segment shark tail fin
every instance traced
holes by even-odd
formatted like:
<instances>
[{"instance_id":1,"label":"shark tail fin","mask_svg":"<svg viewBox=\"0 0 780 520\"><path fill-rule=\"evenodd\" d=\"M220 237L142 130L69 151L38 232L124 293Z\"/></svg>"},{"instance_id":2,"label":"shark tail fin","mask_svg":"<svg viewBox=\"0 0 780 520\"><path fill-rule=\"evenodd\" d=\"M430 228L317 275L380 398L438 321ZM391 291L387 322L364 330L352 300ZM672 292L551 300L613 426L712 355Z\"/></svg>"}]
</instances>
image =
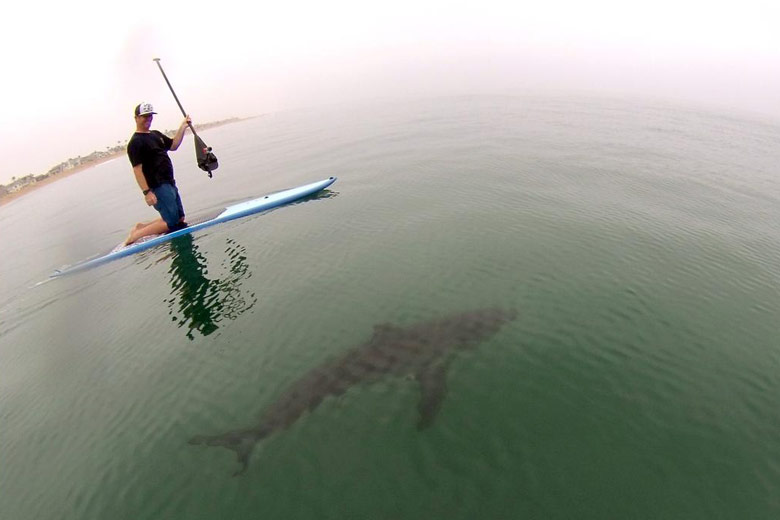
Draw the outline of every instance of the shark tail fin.
<instances>
[{"instance_id":1,"label":"shark tail fin","mask_svg":"<svg viewBox=\"0 0 780 520\"><path fill-rule=\"evenodd\" d=\"M237 456L237 461L243 466L232 475L237 476L242 474L246 471L251 453L258 439L252 432L242 431L233 431L220 435L210 436L198 435L189 440L189 444L196 445L205 445L215 447L223 447L235 451Z\"/></svg>"}]
</instances>

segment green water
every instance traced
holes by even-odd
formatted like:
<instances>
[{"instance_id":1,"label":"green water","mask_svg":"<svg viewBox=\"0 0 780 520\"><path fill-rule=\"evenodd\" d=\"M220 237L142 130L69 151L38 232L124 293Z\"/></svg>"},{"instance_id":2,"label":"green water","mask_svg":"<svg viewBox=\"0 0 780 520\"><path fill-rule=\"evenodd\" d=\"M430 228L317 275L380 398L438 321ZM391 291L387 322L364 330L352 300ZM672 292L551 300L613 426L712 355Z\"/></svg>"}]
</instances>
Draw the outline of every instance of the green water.
<instances>
[{"instance_id":1,"label":"green water","mask_svg":"<svg viewBox=\"0 0 780 520\"><path fill-rule=\"evenodd\" d=\"M777 518L780 514L780 209L780 124L627 101L507 97L450 99L277 114L207 132L222 165L211 181L197 169L186 145L173 156L186 209L191 216L247 198L334 175L340 179L322 197L222 226L80 274L37 285L54 269L111 249L135 221L152 218L135 188L124 158L54 183L0 208L0 295L0 519L397 518ZM406 327L489 306L518 309L519 317L472 351L456 354L447 376L447 396L431 428L416 430L419 387L412 378L389 377L373 385L356 385L259 444L241 477L233 451L187 444L189 438L248 427L303 374L368 340L377 323Z\"/></svg>"}]
</instances>

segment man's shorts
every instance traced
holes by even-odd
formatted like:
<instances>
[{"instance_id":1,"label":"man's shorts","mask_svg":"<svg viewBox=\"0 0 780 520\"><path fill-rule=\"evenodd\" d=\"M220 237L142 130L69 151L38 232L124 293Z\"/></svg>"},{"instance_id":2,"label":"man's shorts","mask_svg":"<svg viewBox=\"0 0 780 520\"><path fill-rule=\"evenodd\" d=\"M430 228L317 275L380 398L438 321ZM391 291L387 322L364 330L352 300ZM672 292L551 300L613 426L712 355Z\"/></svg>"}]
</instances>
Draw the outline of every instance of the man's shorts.
<instances>
[{"instance_id":1,"label":"man's shorts","mask_svg":"<svg viewBox=\"0 0 780 520\"><path fill-rule=\"evenodd\" d=\"M182 221L185 215L180 197L177 189L174 185L168 184L162 184L153 190L158 202L153 206L160 214L162 218L166 223L170 231L174 231L183 227Z\"/></svg>"}]
</instances>

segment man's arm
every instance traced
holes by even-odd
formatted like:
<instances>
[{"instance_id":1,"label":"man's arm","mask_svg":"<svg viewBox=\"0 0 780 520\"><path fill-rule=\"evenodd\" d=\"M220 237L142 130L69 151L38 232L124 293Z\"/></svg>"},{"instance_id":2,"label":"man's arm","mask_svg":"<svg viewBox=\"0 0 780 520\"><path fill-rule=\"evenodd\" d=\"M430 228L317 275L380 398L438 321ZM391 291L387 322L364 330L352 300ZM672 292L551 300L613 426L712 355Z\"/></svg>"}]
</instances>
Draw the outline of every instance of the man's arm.
<instances>
[{"instance_id":1,"label":"man's arm","mask_svg":"<svg viewBox=\"0 0 780 520\"><path fill-rule=\"evenodd\" d=\"M186 116L182 122L175 135L172 140L172 142L170 150L173 151L177 150L180 145L182 141L187 128L191 120L189 116Z\"/></svg>"},{"instance_id":2,"label":"man's arm","mask_svg":"<svg viewBox=\"0 0 780 520\"><path fill-rule=\"evenodd\" d=\"M157 203L156 195L149 189L148 184L143 173L142 164L139 164L135 166L134 165L133 170L136 181L142 192L146 192L144 195L145 200L149 206L151 206Z\"/></svg>"}]
</instances>

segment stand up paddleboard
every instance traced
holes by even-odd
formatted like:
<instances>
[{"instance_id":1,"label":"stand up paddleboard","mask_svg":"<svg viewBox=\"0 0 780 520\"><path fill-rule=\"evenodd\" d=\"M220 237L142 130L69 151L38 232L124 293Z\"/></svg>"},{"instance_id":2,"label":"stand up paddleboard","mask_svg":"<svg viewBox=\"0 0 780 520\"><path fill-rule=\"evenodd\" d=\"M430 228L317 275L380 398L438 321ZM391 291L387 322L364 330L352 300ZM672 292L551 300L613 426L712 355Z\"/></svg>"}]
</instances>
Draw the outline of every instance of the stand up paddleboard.
<instances>
[{"instance_id":1,"label":"stand up paddleboard","mask_svg":"<svg viewBox=\"0 0 780 520\"><path fill-rule=\"evenodd\" d=\"M67 267L56 271L49 276L52 278L73 273L140 252L183 235L188 234L225 222L254 214L290 203L316 193L326 188L336 181L336 176L317 182L273 193L260 198L254 199L226 207L220 214L213 218L164 235L159 235L144 241L136 242L127 246L119 246L108 254Z\"/></svg>"}]
</instances>

